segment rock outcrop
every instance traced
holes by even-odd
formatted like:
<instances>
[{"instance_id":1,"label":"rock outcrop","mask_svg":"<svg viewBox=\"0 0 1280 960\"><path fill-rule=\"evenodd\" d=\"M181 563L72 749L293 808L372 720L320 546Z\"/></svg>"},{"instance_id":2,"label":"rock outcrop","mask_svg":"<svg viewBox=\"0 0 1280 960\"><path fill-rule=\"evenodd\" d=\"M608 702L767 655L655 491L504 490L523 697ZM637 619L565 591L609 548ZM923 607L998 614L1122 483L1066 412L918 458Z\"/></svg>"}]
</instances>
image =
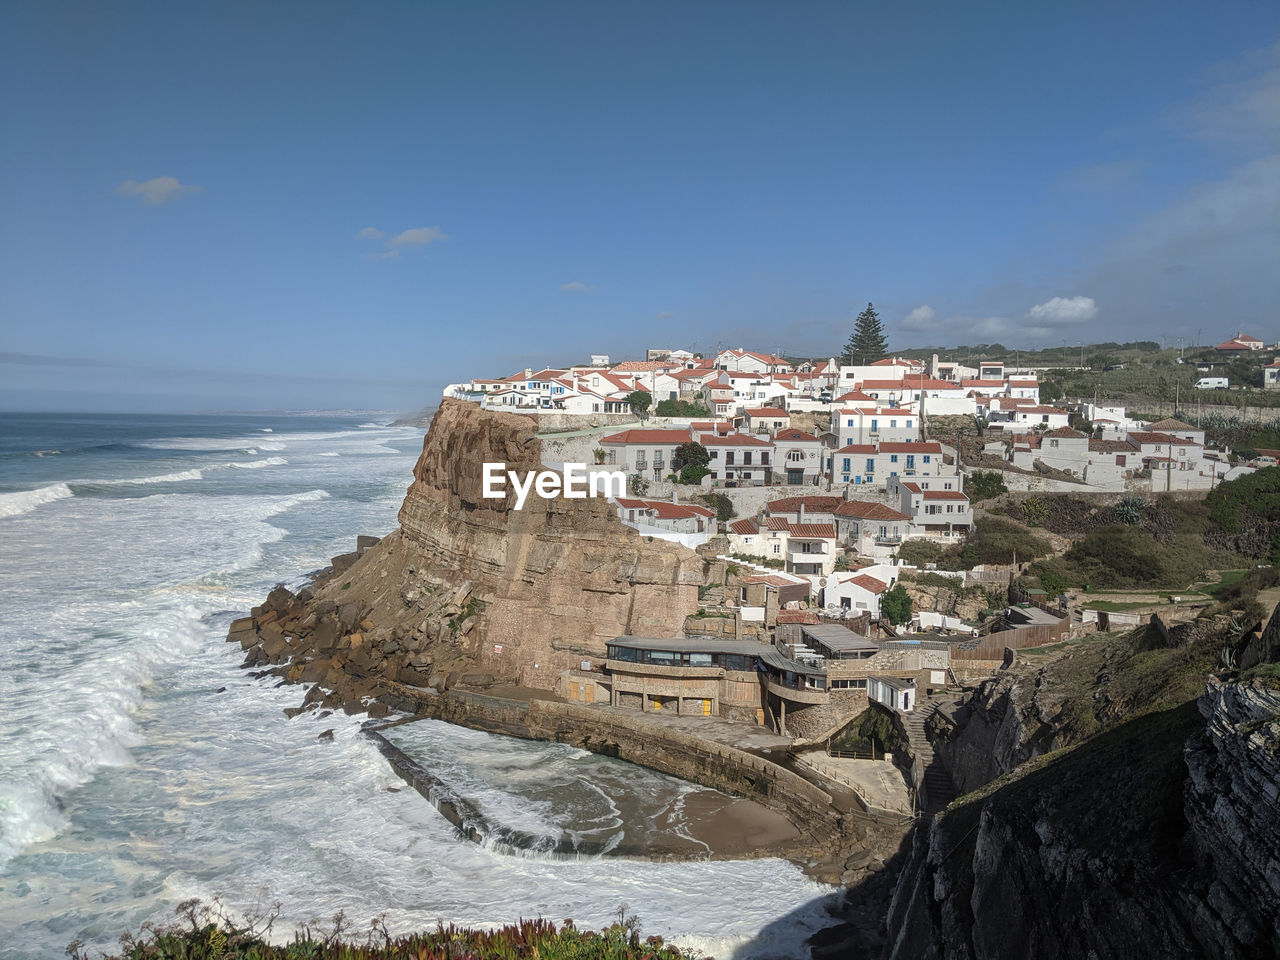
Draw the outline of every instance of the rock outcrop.
<instances>
[{"instance_id":1,"label":"rock outcrop","mask_svg":"<svg viewBox=\"0 0 1280 960\"><path fill-rule=\"evenodd\" d=\"M997 778L957 801L914 837L887 916L887 957L950 960L1013 957L1057 958L1138 956L1243 958L1280 955L1280 684L1272 667L1249 680L1207 678L1225 638L1196 630L1185 647L1147 650L1137 636L1078 654L1075 661L985 683L960 714L936 732L969 790L987 771ZM1184 695L1192 681L1203 695Z\"/></svg>"},{"instance_id":2,"label":"rock outcrop","mask_svg":"<svg viewBox=\"0 0 1280 960\"><path fill-rule=\"evenodd\" d=\"M379 541L362 537L358 551L335 558L331 571L297 596L279 587L250 616L233 624L229 638L242 644L249 664L269 667L290 681L319 685L308 693L308 703L361 709L395 683L442 690L457 685L480 689L498 684L553 690L561 673L604 658L606 642L620 635L680 636L686 617L696 611L704 563L695 553L671 542L649 541L619 521L605 498L543 499L534 494L516 511L513 496L495 500L482 497L483 463L501 462L517 472L543 469L534 418L484 411L473 404L445 400L435 414L400 513L401 528Z\"/></svg>"}]
</instances>

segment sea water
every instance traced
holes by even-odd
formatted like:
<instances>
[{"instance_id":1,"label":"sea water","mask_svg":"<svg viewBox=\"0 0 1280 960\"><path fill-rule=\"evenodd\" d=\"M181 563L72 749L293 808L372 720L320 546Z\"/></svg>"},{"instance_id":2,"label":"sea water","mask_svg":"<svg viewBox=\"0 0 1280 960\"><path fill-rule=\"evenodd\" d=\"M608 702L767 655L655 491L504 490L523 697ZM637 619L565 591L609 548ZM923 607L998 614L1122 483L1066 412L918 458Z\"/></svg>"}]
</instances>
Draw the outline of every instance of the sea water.
<instances>
[{"instance_id":1,"label":"sea water","mask_svg":"<svg viewBox=\"0 0 1280 960\"><path fill-rule=\"evenodd\" d=\"M829 892L783 860L656 862L614 858L565 859L470 842L395 774L352 716L309 714L287 721L282 709L300 704L302 689L250 678L225 630L280 581L296 588L331 556L353 549L355 534L391 531L423 434L368 415L85 416L0 414L0 960L57 957L74 938L107 950L123 930L166 918L182 899L220 897L235 912L283 907L278 932L342 911L360 927L379 914L398 932L446 921L485 927L537 916L599 927L625 913L638 917L642 930L721 957L801 957L804 938L827 923ZM493 821L536 835L578 831L595 840L617 835L623 822L677 807L690 786L645 769L558 745L527 743L424 720L395 731L396 742Z\"/></svg>"}]
</instances>

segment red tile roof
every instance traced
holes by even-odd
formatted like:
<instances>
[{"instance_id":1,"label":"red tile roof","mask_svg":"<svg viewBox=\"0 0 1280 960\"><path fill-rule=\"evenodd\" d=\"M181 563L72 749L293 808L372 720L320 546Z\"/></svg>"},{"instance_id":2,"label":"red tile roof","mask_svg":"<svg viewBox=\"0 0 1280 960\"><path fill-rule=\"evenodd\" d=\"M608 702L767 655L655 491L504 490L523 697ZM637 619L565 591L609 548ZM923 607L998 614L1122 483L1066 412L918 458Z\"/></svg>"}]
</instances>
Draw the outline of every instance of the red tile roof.
<instances>
[{"instance_id":1,"label":"red tile roof","mask_svg":"<svg viewBox=\"0 0 1280 960\"><path fill-rule=\"evenodd\" d=\"M1064 426L1047 432L1043 434L1044 437L1067 438L1077 439L1086 438L1087 435L1070 427Z\"/></svg>"},{"instance_id":2,"label":"red tile roof","mask_svg":"<svg viewBox=\"0 0 1280 960\"><path fill-rule=\"evenodd\" d=\"M958 500L969 501L967 495L959 491L933 490L926 490L922 493L925 500Z\"/></svg>"},{"instance_id":3,"label":"red tile roof","mask_svg":"<svg viewBox=\"0 0 1280 960\"><path fill-rule=\"evenodd\" d=\"M760 528L754 519L747 518L733 521L729 524L729 528L732 533L742 535L750 535L760 533Z\"/></svg>"},{"instance_id":4,"label":"red tile roof","mask_svg":"<svg viewBox=\"0 0 1280 960\"><path fill-rule=\"evenodd\" d=\"M638 499L617 498L618 504L627 509L640 509L654 512L658 519L683 519L696 516L709 517L715 516L713 511L701 506L690 504L680 504L664 501L658 501Z\"/></svg>"},{"instance_id":5,"label":"red tile roof","mask_svg":"<svg viewBox=\"0 0 1280 960\"><path fill-rule=\"evenodd\" d=\"M1067 415L1068 411L1050 406L1042 405L1034 405L1030 406L1019 406L1018 413Z\"/></svg>"},{"instance_id":6,"label":"red tile roof","mask_svg":"<svg viewBox=\"0 0 1280 960\"><path fill-rule=\"evenodd\" d=\"M835 398L834 402L839 403L854 401L864 401L872 403L876 402L875 398L856 389Z\"/></svg>"},{"instance_id":7,"label":"red tile roof","mask_svg":"<svg viewBox=\"0 0 1280 960\"><path fill-rule=\"evenodd\" d=\"M817 437L795 428L785 428L776 432L774 436L775 443L779 441L800 442L818 442Z\"/></svg>"},{"instance_id":8,"label":"red tile roof","mask_svg":"<svg viewBox=\"0 0 1280 960\"><path fill-rule=\"evenodd\" d=\"M765 520L766 527L771 531L787 531L789 527L789 523L785 518L779 517L767 517Z\"/></svg>"},{"instance_id":9,"label":"red tile roof","mask_svg":"<svg viewBox=\"0 0 1280 960\"><path fill-rule=\"evenodd\" d=\"M1193 431L1197 429L1191 425L1174 418L1166 418L1150 424L1151 431L1156 432L1167 432L1173 430L1191 430Z\"/></svg>"},{"instance_id":10,"label":"red tile roof","mask_svg":"<svg viewBox=\"0 0 1280 960\"><path fill-rule=\"evenodd\" d=\"M1011 387L1037 387L1040 385L1038 380L1034 379L1010 379L1009 383Z\"/></svg>"},{"instance_id":11,"label":"red tile roof","mask_svg":"<svg viewBox=\"0 0 1280 960\"><path fill-rule=\"evenodd\" d=\"M837 454L867 454L874 455L876 452L876 446L868 444L851 444L836 451Z\"/></svg>"},{"instance_id":12,"label":"red tile roof","mask_svg":"<svg viewBox=\"0 0 1280 960\"><path fill-rule=\"evenodd\" d=\"M873 594L878 594L882 593L888 589L888 584L875 578L865 574L859 574L855 576L844 580L843 583L856 585Z\"/></svg>"},{"instance_id":13,"label":"red tile roof","mask_svg":"<svg viewBox=\"0 0 1280 960\"><path fill-rule=\"evenodd\" d=\"M763 407L764 408L748 409L745 410L745 415L754 418L788 418L789 414L781 408Z\"/></svg>"},{"instance_id":14,"label":"red tile roof","mask_svg":"<svg viewBox=\"0 0 1280 960\"><path fill-rule=\"evenodd\" d=\"M791 523L788 529L789 536L803 538L826 539L834 539L837 534L833 523Z\"/></svg>"},{"instance_id":15,"label":"red tile roof","mask_svg":"<svg viewBox=\"0 0 1280 960\"><path fill-rule=\"evenodd\" d=\"M680 429L630 429L621 432L600 438L599 443L604 444L661 444L679 445L690 441L689 431Z\"/></svg>"},{"instance_id":16,"label":"red tile roof","mask_svg":"<svg viewBox=\"0 0 1280 960\"><path fill-rule=\"evenodd\" d=\"M1164 433L1156 432L1130 431L1127 436L1130 441L1142 444L1161 444L1185 446L1201 446L1198 442L1188 440Z\"/></svg>"},{"instance_id":17,"label":"red tile roof","mask_svg":"<svg viewBox=\"0 0 1280 960\"><path fill-rule=\"evenodd\" d=\"M836 515L868 520L901 521L910 520L909 516L879 503L863 501L847 501L835 509Z\"/></svg>"}]
</instances>

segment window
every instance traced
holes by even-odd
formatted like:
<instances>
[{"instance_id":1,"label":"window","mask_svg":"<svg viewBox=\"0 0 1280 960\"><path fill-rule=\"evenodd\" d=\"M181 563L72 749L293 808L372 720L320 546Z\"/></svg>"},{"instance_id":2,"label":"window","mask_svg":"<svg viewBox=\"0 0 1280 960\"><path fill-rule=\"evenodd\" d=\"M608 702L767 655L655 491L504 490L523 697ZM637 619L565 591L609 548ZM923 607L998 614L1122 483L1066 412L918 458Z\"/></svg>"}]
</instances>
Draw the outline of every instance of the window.
<instances>
[{"instance_id":1,"label":"window","mask_svg":"<svg viewBox=\"0 0 1280 960\"><path fill-rule=\"evenodd\" d=\"M769 465L769 452L762 452L760 461L761 465Z\"/></svg>"},{"instance_id":2,"label":"window","mask_svg":"<svg viewBox=\"0 0 1280 960\"><path fill-rule=\"evenodd\" d=\"M851 458L845 457L847 458L843 458L843 463L842 470L846 472L851 471Z\"/></svg>"},{"instance_id":3,"label":"window","mask_svg":"<svg viewBox=\"0 0 1280 960\"><path fill-rule=\"evenodd\" d=\"M928 454L924 454L922 457L922 462L927 465L931 463L931 456Z\"/></svg>"},{"instance_id":4,"label":"window","mask_svg":"<svg viewBox=\"0 0 1280 960\"><path fill-rule=\"evenodd\" d=\"M777 554L781 552L780 544L776 543L773 546L773 554Z\"/></svg>"},{"instance_id":5,"label":"window","mask_svg":"<svg viewBox=\"0 0 1280 960\"><path fill-rule=\"evenodd\" d=\"M749 451L745 451L743 457L743 465L750 465L752 462L752 453Z\"/></svg>"},{"instance_id":6,"label":"window","mask_svg":"<svg viewBox=\"0 0 1280 960\"><path fill-rule=\"evenodd\" d=\"M866 474L873 474L875 467L875 462L874 458L867 458L866 463Z\"/></svg>"},{"instance_id":7,"label":"window","mask_svg":"<svg viewBox=\"0 0 1280 960\"><path fill-rule=\"evenodd\" d=\"M894 464L898 463L898 459L899 459L897 454L890 454L890 464Z\"/></svg>"},{"instance_id":8,"label":"window","mask_svg":"<svg viewBox=\"0 0 1280 960\"><path fill-rule=\"evenodd\" d=\"M897 429L897 419L890 419L890 429Z\"/></svg>"},{"instance_id":9,"label":"window","mask_svg":"<svg viewBox=\"0 0 1280 960\"><path fill-rule=\"evenodd\" d=\"M735 462L735 452L731 450L726 452L726 456L725 461L726 465L733 465Z\"/></svg>"},{"instance_id":10,"label":"window","mask_svg":"<svg viewBox=\"0 0 1280 960\"><path fill-rule=\"evenodd\" d=\"M805 459L805 455L803 451L796 449L788 452L786 458L788 462L800 462ZM767 458L767 453L763 455ZM766 460L762 462L768 462Z\"/></svg>"},{"instance_id":11,"label":"window","mask_svg":"<svg viewBox=\"0 0 1280 960\"><path fill-rule=\"evenodd\" d=\"M870 428L872 432L878 432L878 420L874 419L871 422L871 428Z\"/></svg>"},{"instance_id":12,"label":"window","mask_svg":"<svg viewBox=\"0 0 1280 960\"><path fill-rule=\"evenodd\" d=\"M610 449L607 453L607 460L608 464L612 465L616 465L616 450Z\"/></svg>"},{"instance_id":13,"label":"window","mask_svg":"<svg viewBox=\"0 0 1280 960\"><path fill-rule=\"evenodd\" d=\"M915 465L914 461L915 459L914 455L907 455L906 460L906 468L910 470L910 469L914 469Z\"/></svg>"}]
</instances>

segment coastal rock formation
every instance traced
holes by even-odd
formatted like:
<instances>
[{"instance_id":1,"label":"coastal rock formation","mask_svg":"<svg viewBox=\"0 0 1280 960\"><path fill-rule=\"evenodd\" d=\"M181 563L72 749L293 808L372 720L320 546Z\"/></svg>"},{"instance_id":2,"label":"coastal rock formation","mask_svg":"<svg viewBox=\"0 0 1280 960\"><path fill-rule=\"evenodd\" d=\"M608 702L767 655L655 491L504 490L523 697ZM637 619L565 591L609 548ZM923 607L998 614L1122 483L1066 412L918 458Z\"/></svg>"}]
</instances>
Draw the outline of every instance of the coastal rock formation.
<instances>
[{"instance_id":1,"label":"coastal rock formation","mask_svg":"<svg viewBox=\"0 0 1280 960\"><path fill-rule=\"evenodd\" d=\"M938 729L961 776L977 781L985 768L975 759L989 749L986 769L1003 775L952 804L926 829L917 832L896 888L887 920L889 958L1110 957L1144 956L1246 958L1280 954L1280 687L1271 668L1253 680L1205 679L1224 638L1198 628L1189 645L1152 651L1136 636L1080 655L1075 664L1056 665L987 683L967 705L969 713ZM1196 698L1182 693L1192 681L1204 692Z\"/></svg>"},{"instance_id":2,"label":"coastal rock formation","mask_svg":"<svg viewBox=\"0 0 1280 960\"><path fill-rule=\"evenodd\" d=\"M297 596L279 587L248 617L233 624L229 638L242 643L248 664L272 667L289 681L320 684L308 694L309 702L358 707L396 683L442 690L457 685L482 688L498 684L553 690L561 673L604 658L606 642L620 635L680 636L686 617L697 610L697 588L703 582L701 558L677 544L646 539L619 521L605 498L543 499L532 493L519 511L513 498L483 498L483 463L499 462L520 473L543 468L535 418L485 411L473 404L445 400L435 414L400 513L401 529L379 540L361 538L358 551L335 558L331 572Z\"/></svg>"}]
</instances>

